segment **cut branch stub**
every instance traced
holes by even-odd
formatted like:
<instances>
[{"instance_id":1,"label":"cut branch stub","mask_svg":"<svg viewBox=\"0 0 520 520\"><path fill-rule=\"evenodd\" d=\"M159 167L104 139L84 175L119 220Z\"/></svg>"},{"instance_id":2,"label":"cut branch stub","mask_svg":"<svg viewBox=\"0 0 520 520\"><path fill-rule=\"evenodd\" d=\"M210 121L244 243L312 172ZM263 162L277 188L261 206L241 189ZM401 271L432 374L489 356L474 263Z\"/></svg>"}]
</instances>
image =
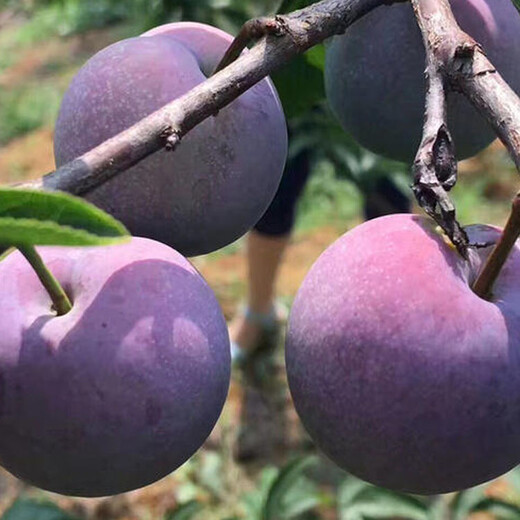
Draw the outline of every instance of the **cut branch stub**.
<instances>
[{"instance_id":1,"label":"cut branch stub","mask_svg":"<svg viewBox=\"0 0 520 520\"><path fill-rule=\"evenodd\" d=\"M282 16L278 16L271 18L267 17L263 17L250 20L243 25L239 33L232 43L215 69L214 74L219 72L235 61L250 42L258 40L263 37L271 35L278 36L284 36L288 31L288 27Z\"/></svg>"},{"instance_id":2,"label":"cut branch stub","mask_svg":"<svg viewBox=\"0 0 520 520\"><path fill-rule=\"evenodd\" d=\"M455 156L455 147L450 133L446 125L442 124L438 132L436 140L433 145L433 157L436 176L445 191L449 191L456 185L458 173L457 162Z\"/></svg>"},{"instance_id":3,"label":"cut branch stub","mask_svg":"<svg viewBox=\"0 0 520 520\"><path fill-rule=\"evenodd\" d=\"M436 179L432 183L426 179L416 179L412 188L415 196L419 204L426 213L438 223L457 249L463 258L468 259L467 249L469 244L469 240L465 231L456 218L456 212L455 207L445 190L441 187Z\"/></svg>"},{"instance_id":4,"label":"cut branch stub","mask_svg":"<svg viewBox=\"0 0 520 520\"><path fill-rule=\"evenodd\" d=\"M439 224L463 257L467 259L467 249L469 241L466 233L457 220L455 207L448 194L455 184L457 179L457 164L453 142L449 130L443 122L438 130L434 139L424 140L413 167L414 173L414 183L412 187L415 196L422 209Z\"/></svg>"}]
</instances>

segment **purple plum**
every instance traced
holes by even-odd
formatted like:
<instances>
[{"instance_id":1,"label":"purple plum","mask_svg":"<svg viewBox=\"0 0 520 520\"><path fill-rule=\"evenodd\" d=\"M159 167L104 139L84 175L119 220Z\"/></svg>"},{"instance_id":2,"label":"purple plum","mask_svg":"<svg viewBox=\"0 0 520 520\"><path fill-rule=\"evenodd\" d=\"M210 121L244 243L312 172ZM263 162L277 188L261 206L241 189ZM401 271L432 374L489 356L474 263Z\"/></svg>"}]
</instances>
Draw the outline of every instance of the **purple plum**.
<instances>
[{"instance_id":1,"label":"purple plum","mask_svg":"<svg viewBox=\"0 0 520 520\"><path fill-rule=\"evenodd\" d=\"M323 253L311 269L298 293L290 316L286 350L286 360L289 386L299 416L317 445L339 466L365 480L387 488L421 494L436 494L463 489L493 479L520 463L520 246L516 245L494 288L492 302L481 299L470 289L491 248L470 251L470 261L466 262L436 230L433 221L413 215L395 215L370 221L345 234ZM488 226L472 226L467 229L471 240L486 243L495 241L501 232Z\"/></svg>"},{"instance_id":2,"label":"purple plum","mask_svg":"<svg viewBox=\"0 0 520 520\"><path fill-rule=\"evenodd\" d=\"M412 162L420 143L424 116L425 90L425 54L421 34L414 16L411 4L407 2L377 8L354 24L343 36L335 37L327 51L326 64L326 90L331 107L347 132L351 133L361 144L376 153L401 161ZM451 0L451 6L461 27L481 44L494 65L514 90L520 95L520 15L510 0ZM471 157L494 140L494 132L484 119L460 93L451 93L448 107L450 128L454 138L457 155L460 159Z\"/></svg>"},{"instance_id":3,"label":"purple plum","mask_svg":"<svg viewBox=\"0 0 520 520\"><path fill-rule=\"evenodd\" d=\"M68 495L83 496L113 495L147 485L163 477L185 462L204 442L218 419L227 395L230 377L230 350L226 324L213 292L193 266L178 253L167 246L148 239L135 238L127 244L107 247L76 248L42 247L37 250L74 303L72 310L59 318L53 313L49 296L24 257L16 251L0 263L0 422L0 459L2 466L21 479L41 488Z\"/></svg>"},{"instance_id":4,"label":"purple plum","mask_svg":"<svg viewBox=\"0 0 520 520\"><path fill-rule=\"evenodd\" d=\"M188 257L206 253L227 245L241 236L259 220L274 196L280 181L287 154L287 131L282 109L276 92L269 79L265 79L189 133L174 152L160 151L93 191L86 198L123 222L134 235L143 236L164 242ZM160 27L140 37L123 40L108 47L91 58L75 77L64 97L55 129L55 155L57 166L67 163L203 82L212 72L232 40L231 36L221 30L199 23L175 23Z\"/></svg>"}]
</instances>

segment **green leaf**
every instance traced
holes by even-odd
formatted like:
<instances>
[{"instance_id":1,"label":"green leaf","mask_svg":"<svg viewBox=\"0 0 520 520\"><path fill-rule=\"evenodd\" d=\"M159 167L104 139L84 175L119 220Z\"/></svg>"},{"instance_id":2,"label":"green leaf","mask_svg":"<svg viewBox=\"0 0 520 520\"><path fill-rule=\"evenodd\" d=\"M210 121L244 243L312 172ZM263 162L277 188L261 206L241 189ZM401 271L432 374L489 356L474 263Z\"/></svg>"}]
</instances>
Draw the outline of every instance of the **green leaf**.
<instances>
[{"instance_id":1,"label":"green leaf","mask_svg":"<svg viewBox=\"0 0 520 520\"><path fill-rule=\"evenodd\" d=\"M105 245L121 242L128 236L128 232L121 223L99 209L83 200L63 193L16 189L10 188L0 188L0 244L5 246L36 245L86 246Z\"/></svg>"},{"instance_id":2,"label":"green leaf","mask_svg":"<svg viewBox=\"0 0 520 520\"><path fill-rule=\"evenodd\" d=\"M323 74L324 60L324 48L322 44L310 50L306 53L295 58L285 67L270 77L274 82L282 103L286 117L291 118L298 116L306 112L312 108L325 98L324 78Z\"/></svg>"},{"instance_id":3,"label":"green leaf","mask_svg":"<svg viewBox=\"0 0 520 520\"><path fill-rule=\"evenodd\" d=\"M520 13L520 0L513 0L513 2L516 7L519 11Z\"/></svg>"},{"instance_id":4,"label":"green leaf","mask_svg":"<svg viewBox=\"0 0 520 520\"><path fill-rule=\"evenodd\" d=\"M200 465L197 474L197 483L211 493L215 497L220 497L224 491L222 479L221 477L223 470L222 468L223 464L221 455L215 452L208 451L203 453L200 460Z\"/></svg>"},{"instance_id":5,"label":"green leaf","mask_svg":"<svg viewBox=\"0 0 520 520\"><path fill-rule=\"evenodd\" d=\"M296 10L301 9L310 5L317 2L317 0L283 0L278 10L278 14L284 14L289 13Z\"/></svg>"},{"instance_id":6,"label":"green leaf","mask_svg":"<svg viewBox=\"0 0 520 520\"><path fill-rule=\"evenodd\" d=\"M301 477L297 484L291 487L286 493L280 505L280 518L287 520L298 518L302 515L314 509L322 503L322 497L316 485L305 477Z\"/></svg>"},{"instance_id":7,"label":"green leaf","mask_svg":"<svg viewBox=\"0 0 520 520\"><path fill-rule=\"evenodd\" d=\"M15 251L15 248L9 247L4 247L0 246L0 262L4 259L11 253Z\"/></svg>"},{"instance_id":8,"label":"green leaf","mask_svg":"<svg viewBox=\"0 0 520 520\"><path fill-rule=\"evenodd\" d=\"M33 500L23 499L19 499L6 511L2 517L2 520L77 520L77 518L70 515L59 508L55 505L49 502L40 502Z\"/></svg>"},{"instance_id":9,"label":"green leaf","mask_svg":"<svg viewBox=\"0 0 520 520\"><path fill-rule=\"evenodd\" d=\"M520 506L494 498L486 498L480 502L472 509L471 513L483 512L491 514L496 520L518 520L520 517Z\"/></svg>"},{"instance_id":10,"label":"green leaf","mask_svg":"<svg viewBox=\"0 0 520 520\"><path fill-rule=\"evenodd\" d=\"M448 509L448 504L446 499L444 495L432 497L430 505L428 509L428 520L444 520L450 517Z\"/></svg>"},{"instance_id":11,"label":"green leaf","mask_svg":"<svg viewBox=\"0 0 520 520\"><path fill-rule=\"evenodd\" d=\"M515 493L520 494L520 465L512 470L504 476L505 480L511 485Z\"/></svg>"},{"instance_id":12,"label":"green leaf","mask_svg":"<svg viewBox=\"0 0 520 520\"><path fill-rule=\"evenodd\" d=\"M318 503L315 501L306 502L304 510L296 510L293 502L288 499L297 485L301 485L304 473L310 466L316 464L316 458L313 456L306 456L297 458L289 463L280 471L270 488L263 508L262 517L263 520L279 520L283 518L290 518L289 514L300 514L314 507Z\"/></svg>"},{"instance_id":13,"label":"green leaf","mask_svg":"<svg viewBox=\"0 0 520 520\"><path fill-rule=\"evenodd\" d=\"M188 502L179 506L173 511L169 512L166 516L164 520L190 520L198 513L203 509L203 505L195 500L192 500Z\"/></svg>"},{"instance_id":14,"label":"green leaf","mask_svg":"<svg viewBox=\"0 0 520 520\"><path fill-rule=\"evenodd\" d=\"M340 520L364 520L389 519L397 517L409 520L428 520L428 506L424 501L416 497L392 491L367 484L361 485L359 480L351 477L342 485L339 498Z\"/></svg>"},{"instance_id":15,"label":"green leaf","mask_svg":"<svg viewBox=\"0 0 520 520\"><path fill-rule=\"evenodd\" d=\"M308 111L325 98L324 77L325 55L325 45L317 45L304 54L296 57L284 68L271 76L274 82L281 100L287 118L292 118ZM317 0L283 0L278 10L278 14L288 13L306 7Z\"/></svg>"},{"instance_id":16,"label":"green leaf","mask_svg":"<svg viewBox=\"0 0 520 520\"><path fill-rule=\"evenodd\" d=\"M325 46L323 45L317 45L308 50L305 54L305 56L309 64L319 69L323 72L325 68L325 64L326 56Z\"/></svg>"},{"instance_id":17,"label":"green leaf","mask_svg":"<svg viewBox=\"0 0 520 520\"><path fill-rule=\"evenodd\" d=\"M484 493L485 487L483 486L479 486L463 491L456 494L451 505L452 514L453 520L466 520L474 509L485 497Z\"/></svg>"},{"instance_id":18,"label":"green leaf","mask_svg":"<svg viewBox=\"0 0 520 520\"><path fill-rule=\"evenodd\" d=\"M364 490L372 487L372 485L353 476L349 476L342 484L338 492L338 503L340 510L345 510L353 504L358 496L362 494Z\"/></svg>"},{"instance_id":19,"label":"green leaf","mask_svg":"<svg viewBox=\"0 0 520 520\"><path fill-rule=\"evenodd\" d=\"M279 470L273 466L266 466L261 472L255 488L241 496L241 503L245 511L245 517L249 520L261 520L262 518L264 507L269 491L271 488L279 473Z\"/></svg>"}]
</instances>

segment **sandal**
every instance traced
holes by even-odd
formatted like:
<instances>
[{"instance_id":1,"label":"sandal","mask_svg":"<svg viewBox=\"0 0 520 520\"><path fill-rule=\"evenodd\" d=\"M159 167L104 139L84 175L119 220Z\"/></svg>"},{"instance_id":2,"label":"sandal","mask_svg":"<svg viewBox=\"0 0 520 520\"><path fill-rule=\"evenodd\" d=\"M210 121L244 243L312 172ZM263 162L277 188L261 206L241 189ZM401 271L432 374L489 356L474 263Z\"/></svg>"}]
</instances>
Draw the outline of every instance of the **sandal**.
<instances>
[{"instance_id":1,"label":"sandal","mask_svg":"<svg viewBox=\"0 0 520 520\"><path fill-rule=\"evenodd\" d=\"M286 322L287 316L287 310L281 305L276 303L267 314L254 311L247 306L241 311L246 321L259 327L259 337L254 346L247 349L240 346L237 342L231 340L231 358L233 364L239 364L244 362L249 358L259 353L271 351L276 347L282 323Z\"/></svg>"}]
</instances>

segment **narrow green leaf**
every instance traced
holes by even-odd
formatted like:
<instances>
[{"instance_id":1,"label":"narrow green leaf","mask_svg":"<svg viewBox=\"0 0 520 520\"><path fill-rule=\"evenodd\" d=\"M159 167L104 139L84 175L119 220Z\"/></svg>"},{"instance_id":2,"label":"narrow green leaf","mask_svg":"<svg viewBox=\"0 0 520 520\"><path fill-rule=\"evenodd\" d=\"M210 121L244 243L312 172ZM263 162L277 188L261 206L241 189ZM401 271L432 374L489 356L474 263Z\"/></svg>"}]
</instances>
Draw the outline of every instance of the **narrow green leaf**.
<instances>
[{"instance_id":1,"label":"narrow green leaf","mask_svg":"<svg viewBox=\"0 0 520 520\"><path fill-rule=\"evenodd\" d=\"M119 242L129 234L124 226L112 217L94 206L79 198L62 193L6 188L0 188L0 244L6 246L29 245L49 245L80 246L105 245Z\"/></svg>"},{"instance_id":2,"label":"narrow green leaf","mask_svg":"<svg viewBox=\"0 0 520 520\"><path fill-rule=\"evenodd\" d=\"M242 495L240 500L246 514L246 518L249 520L261 520L265 503L270 490L280 471L275 466L267 466L262 470L258 479L256 487L250 491Z\"/></svg>"},{"instance_id":3,"label":"narrow green leaf","mask_svg":"<svg viewBox=\"0 0 520 520\"><path fill-rule=\"evenodd\" d=\"M263 508L262 517L263 520L279 520L284 517L284 507L287 496L293 489L295 485L300 483L304 473L310 466L316 463L316 458L313 456L304 456L296 459L287 464L279 473L270 488Z\"/></svg>"},{"instance_id":4,"label":"narrow green leaf","mask_svg":"<svg viewBox=\"0 0 520 520\"><path fill-rule=\"evenodd\" d=\"M472 509L471 513L483 512L491 514L497 520L518 520L520 517L520 506L494 498L486 498L480 502Z\"/></svg>"},{"instance_id":5,"label":"narrow green leaf","mask_svg":"<svg viewBox=\"0 0 520 520\"><path fill-rule=\"evenodd\" d=\"M338 494L338 505L340 510L347 510L355 501L358 496L365 490L373 486L366 482L352 476L348 476L345 480L341 485Z\"/></svg>"},{"instance_id":6,"label":"narrow green leaf","mask_svg":"<svg viewBox=\"0 0 520 520\"><path fill-rule=\"evenodd\" d=\"M48 221L44 222L33 219L20 219L0 218L0 243L16 246L29 245L86 246L107 245L116 243L121 241L121 236L117 237L100 237L82 230L71 228Z\"/></svg>"},{"instance_id":7,"label":"narrow green leaf","mask_svg":"<svg viewBox=\"0 0 520 520\"><path fill-rule=\"evenodd\" d=\"M453 520L466 520L477 505L479 503L485 498L484 492L485 488L484 486L478 486L464 491L462 491L456 494L452 502L451 507Z\"/></svg>"},{"instance_id":8,"label":"narrow green leaf","mask_svg":"<svg viewBox=\"0 0 520 520\"><path fill-rule=\"evenodd\" d=\"M319 506L322 501L322 498L316 485L308 479L304 477L302 477L297 484L291 487L286 494L280 506L280 518L287 520L297 518Z\"/></svg>"},{"instance_id":9,"label":"narrow green leaf","mask_svg":"<svg viewBox=\"0 0 520 520\"><path fill-rule=\"evenodd\" d=\"M297 56L283 69L271 76L274 82L283 105L286 117L291 118L301 115L312 108L321 100L325 99L324 79L325 51L324 45L319 45L312 48L303 55ZM316 0L283 0L278 9L278 14L285 14L308 6L316 2Z\"/></svg>"},{"instance_id":10,"label":"narrow green leaf","mask_svg":"<svg viewBox=\"0 0 520 520\"><path fill-rule=\"evenodd\" d=\"M512 470L504 476L505 480L511 485L515 493L519 494L520 496L520 465Z\"/></svg>"},{"instance_id":11,"label":"narrow green leaf","mask_svg":"<svg viewBox=\"0 0 520 520\"><path fill-rule=\"evenodd\" d=\"M15 248L10 247L6 247L0 246L0 262L8 256L8 255L14 251L15 251Z\"/></svg>"},{"instance_id":12,"label":"narrow green leaf","mask_svg":"<svg viewBox=\"0 0 520 520\"><path fill-rule=\"evenodd\" d=\"M6 511L2 517L2 520L77 520L77 518L70 515L52 503L48 502L40 502L33 500L23 499L19 499Z\"/></svg>"},{"instance_id":13,"label":"narrow green leaf","mask_svg":"<svg viewBox=\"0 0 520 520\"><path fill-rule=\"evenodd\" d=\"M364 520L387 519L398 517L410 520L428 520L428 505L422 500L416 497L392 491L367 484L361 485L357 479L350 478L342 487L339 502L341 520Z\"/></svg>"},{"instance_id":14,"label":"narrow green leaf","mask_svg":"<svg viewBox=\"0 0 520 520\"><path fill-rule=\"evenodd\" d=\"M203 509L203 505L195 500L192 500L179 506L173 511L167 514L164 520L190 520L198 513Z\"/></svg>"},{"instance_id":15,"label":"narrow green leaf","mask_svg":"<svg viewBox=\"0 0 520 520\"><path fill-rule=\"evenodd\" d=\"M304 54L309 64L317 68L322 71L324 71L325 65L326 54L324 45L316 45L310 49Z\"/></svg>"},{"instance_id":16,"label":"narrow green leaf","mask_svg":"<svg viewBox=\"0 0 520 520\"><path fill-rule=\"evenodd\" d=\"M325 52L319 49L312 49L305 54L297 56L289 64L279 71L271 76L281 100L286 117L291 118L298 116L308 111L325 98L324 80L323 73L323 65L321 62L321 56Z\"/></svg>"},{"instance_id":17,"label":"narrow green leaf","mask_svg":"<svg viewBox=\"0 0 520 520\"><path fill-rule=\"evenodd\" d=\"M428 509L428 520L445 520L450 517L448 509L448 502L445 495L439 495L441 496L432 497L432 500Z\"/></svg>"},{"instance_id":18,"label":"narrow green leaf","mask_svg":"<svg viewBox=\"0 0 520 520\"><path fill-rule=\"evenodd\" d=\"M393 502L387 500L379 502L379 501L355 504L348 511L342 512L341 520L393 520L396 518L403 518L407 520L427 520L428 518L425 512L421 510L398 501Z\"/></svg>"}]
</instances>

